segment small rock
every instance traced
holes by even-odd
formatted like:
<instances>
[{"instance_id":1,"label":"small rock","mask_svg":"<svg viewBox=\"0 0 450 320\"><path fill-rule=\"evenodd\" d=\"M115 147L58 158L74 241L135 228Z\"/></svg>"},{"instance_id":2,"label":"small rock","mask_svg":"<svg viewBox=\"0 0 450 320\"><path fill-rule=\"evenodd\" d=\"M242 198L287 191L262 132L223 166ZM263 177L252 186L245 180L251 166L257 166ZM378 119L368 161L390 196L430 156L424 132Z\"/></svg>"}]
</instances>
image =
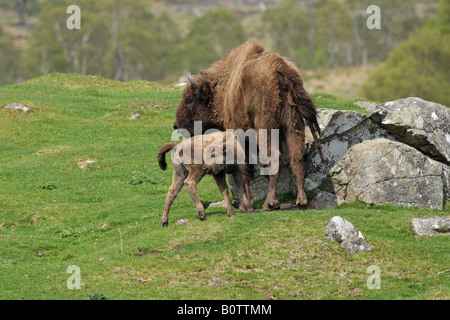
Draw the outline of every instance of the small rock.
<instances>
[{"instance_id":1,"label":"small rock","mask_svg":"<svg viewBox=\"0 0 450 320\"><path fill-rule=\"evenodd\" d=\"M423 236L447 235L450 235L450 217L446 217L442 218L412 218L412 225L414 230L418 235Z\"/></svg>"},{"instance_id":2,"label":"small rock","mask_svg":"<svg viewBox=\"0 0 450 320\"><path fill-rule=\"evenodd\" d=\"M134 114L129 118L130 120L137 119L141 118L141 115L137 113L135 114Z\"/></svg>"},{"instance_id":3,"label":"small rock","mask_svg":"<svg viewBox=\"0 0 450 320\"><path fill-rule=\"evenodd\" d=\"M176 220L176 224L186 224L188 221L188 219L181 219L177 221Z\"/></svg>"},{"instance_id":4,"label":"small rock","mask_svg":"<svg viewBox=\"0 0 450 320\"><path fill-rule=\"evenodd\" d=\"M225 202L223 199L222 201L214 202L209 204L208 207L209 208L214 208L221 207L225 208Z\"/></svg>"},{"instance_id":5,"label":"small rock","mask_svg":"<svg viewBox=\"0 0 450 320\"><path fill-rule=\"evenodd\" d=\"M94 163L97 161L94 159L88 159L86 160L80 160L78 163L79 168L85 171L87 170L88 163L89 164Z\"/></svg>"},{"instance_id":6,"label":"small rock","mask_svg":"<svg viewBox=\"0 0 450 320\"><path fill-rule=\"evenodd\" d=\"M337 197L336 194L331 193L320 190L317 189L314 193L311 201L309 204L309 208L319 210L334 209L338 207Z\"/></svg>"},{"instance_id":7,"label":"small rock","mask_svg":"<svg viewBox=\"0 0 450 320\"><path fill-rule=\"evenodd\" d=\"M11 109L22 110L24 112L29 112L33 110L29 108L22 104L18 103L13 103L4 107L4 109Z\"/></svg>"},{"instance_id":8,"label":"small rock","mask_svg":"<svg viewBox=\"0 0 450 320\"><path fill-rule=\"evenodd\" d=\"M325 231L325 235L328 240L334 241L338 242L341 246L347 250L347 253L364 252L369 250L373 248L373 246L366 243L360 231L356 228L349 222L338 216L334 216L328 224Z\"/></svg>"},{"instance_id":9,"label":"small rock","mask_svg":"<svg viewBox=\"0 0 450 320\"><path fill-rule=\"evenodd\" d=\"M295 207L295 203L293 202L283 202L285 203L281 203L280 206L279 210L293 210Z\"/></svg>"}]
</instances>

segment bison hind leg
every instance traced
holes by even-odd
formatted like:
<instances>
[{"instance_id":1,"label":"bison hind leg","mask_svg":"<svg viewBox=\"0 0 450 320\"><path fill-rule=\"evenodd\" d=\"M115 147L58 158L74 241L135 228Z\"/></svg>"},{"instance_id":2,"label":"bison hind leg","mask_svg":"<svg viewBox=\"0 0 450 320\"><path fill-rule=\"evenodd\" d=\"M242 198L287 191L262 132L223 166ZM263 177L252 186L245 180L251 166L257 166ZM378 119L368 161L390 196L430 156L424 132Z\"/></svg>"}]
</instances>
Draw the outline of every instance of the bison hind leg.
<instances>
[{"instance_id":1,"label":"bison hind leg","mask_svg":"<svg viewBox=\"0 0 450 320\"><path fill-rule=\"evenodd\" d=\"M304 147L304 134L298 132L294 130L288 130L286 140L286 144L288 156L290 161L290 165L293 173L296 178L297 186L297 194L296 205L303 206L307 204L307 198L304 189L304 161L303 157Z\"/></svg>"}]
</instances>

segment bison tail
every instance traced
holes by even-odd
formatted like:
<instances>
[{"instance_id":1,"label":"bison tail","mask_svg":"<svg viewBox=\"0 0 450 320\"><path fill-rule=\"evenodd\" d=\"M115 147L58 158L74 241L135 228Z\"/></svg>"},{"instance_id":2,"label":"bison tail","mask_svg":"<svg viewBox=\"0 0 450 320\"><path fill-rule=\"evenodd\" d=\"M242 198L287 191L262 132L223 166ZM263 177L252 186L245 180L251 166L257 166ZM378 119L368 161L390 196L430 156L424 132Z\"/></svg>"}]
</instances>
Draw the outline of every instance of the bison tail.
<instances>
[{"instance_id":1,"label":"bison tail","mask_svg":"<svg viewBox=\"0 0 450 320\"><path fill-rule=\"evenodd\" d=\"M172 143L168 143L161 147L158 153L158 157L157 155L159 166L162 170L166 170L167 166L166 160L165 158L165 154L174 148L179 142L176 142Z\"/></svg>"},{"instance_id":2,"label":"bison tail","mask_svg":"<svg viewBox=\"0 0 450 320\"><path fill-rule=\"evenodd\" d=\"M299 109L300 115L304 122L309 127L314 140L314 142L322 162L324 162L324 158L321 146L317 137L321 135L321 130L317 120L317 112L314 104L311 98L300 83L295 83L290 91L291 94L296 105Z\"/></svg>"}]
</instances>

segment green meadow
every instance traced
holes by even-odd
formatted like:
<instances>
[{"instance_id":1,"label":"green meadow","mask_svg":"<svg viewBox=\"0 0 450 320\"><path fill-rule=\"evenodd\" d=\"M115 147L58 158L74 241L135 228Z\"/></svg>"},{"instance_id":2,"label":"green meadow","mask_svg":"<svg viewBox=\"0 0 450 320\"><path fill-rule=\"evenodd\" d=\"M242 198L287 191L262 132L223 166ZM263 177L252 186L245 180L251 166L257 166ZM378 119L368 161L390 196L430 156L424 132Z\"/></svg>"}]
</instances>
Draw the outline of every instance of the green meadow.
<instances>
[{"instance_id":1,"label":"green meadow","mask_svg":"<svg viewBox=\"0 0 450 320\"><path fill-rule=\"evenodd\" d=\"M183 91L172 86L142 81L118 82L94 76L53 74L0 88L0 299L183 299L422 299L450 299L450 272L441 272L450 269L450 242L447 236L417 237L410 226L412 217L449 216L450 204L446 205L444 212L414 208L400 208L392 206L368 206L361 203L345 204L334 210L280 211L248 213L236 211L237 217L229 219L224 208L207 208L207 220L199 221L194 204L184 187L171 208L168 228L162 228L160 222L167 192L171 182L172 166L168 155L168 171L161 171L156 160L157 150L171 138L176 106ZM374 248L368 252L350 255L336 243L325 240L324 233L326 224L336 214L354 224ZM317 107L359 110L352 101L325 94L314 94ZM205 205L223 199L212 178L207 176L198 185L199 196ZM371 265L380 267L381 289L368 289ZM70 265L79 267L80 289L69 289L71 281ZM23 103L34 111L29 113L2 108L12 102ZM142 118L132 120L128 118L138 112ZM188 219L186 224L175 224L179 219ZM83 168L79 168L86 160L92 160Z\"/></svg>"}]
</instances>

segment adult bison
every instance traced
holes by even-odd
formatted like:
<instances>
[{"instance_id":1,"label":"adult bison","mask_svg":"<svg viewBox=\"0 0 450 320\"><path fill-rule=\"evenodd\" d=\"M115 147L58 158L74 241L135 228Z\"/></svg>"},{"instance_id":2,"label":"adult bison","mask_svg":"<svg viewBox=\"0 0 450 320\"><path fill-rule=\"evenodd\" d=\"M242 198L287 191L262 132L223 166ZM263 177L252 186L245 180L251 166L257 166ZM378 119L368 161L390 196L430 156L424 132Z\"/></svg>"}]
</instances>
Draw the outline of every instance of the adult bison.
<instances>
[{"instance_id":1,"label":"adult bison","mask_svg":"<svg viewBox=\"0 0 450 320\"><path fill-rule=\"evenodd\" d=\"M257 132L261 129L267 129L267 144L257 146L267 151L269 157L281 157L280 148L274 150L267 147L271 145L271 129L279 129L280 137L285 141L292 171L296 178L298 189L296 204L305 205L307 200L303 187L304 173L303 156L305 144L305 124L309 127L320 154L321 152L317 137L320 133L315 106L308 94L303 87L303 81L295 65L286 59L277 54L269 53L260 45L252 42L247 42L234 49L195 78L189 75L189 81L183 93L183 97L176 111L176 119L174 123L174 129L186 129L193 135L199 133L194 131L194 121L202 121L202 131L214 128L219 130L234 129L241 129L245 131L252 128ZM269 188L267 197L263 206L263 211L280 207L276 192L279 175L279 169L273 174L269 175Z\"/></svg>"}]
</instances>

